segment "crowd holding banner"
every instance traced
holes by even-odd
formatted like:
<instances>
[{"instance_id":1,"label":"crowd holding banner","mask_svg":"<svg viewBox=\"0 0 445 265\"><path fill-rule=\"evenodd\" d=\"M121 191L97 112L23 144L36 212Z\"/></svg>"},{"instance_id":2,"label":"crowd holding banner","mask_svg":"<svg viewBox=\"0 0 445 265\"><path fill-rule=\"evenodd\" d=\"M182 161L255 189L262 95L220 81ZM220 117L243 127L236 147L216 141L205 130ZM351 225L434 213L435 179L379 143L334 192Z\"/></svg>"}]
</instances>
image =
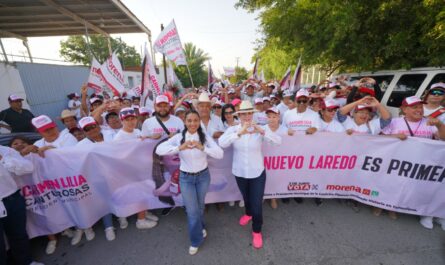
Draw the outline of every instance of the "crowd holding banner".
<instances>
[{"instance_id":1,"label":"crowd holding banner","mask_svg":"<svg viewBox=\"0 0 445 265\"><path fill-rule=\"evenodd\" d=\"M97 70L92 72L87 84L82 87L80 96L76 93L68 95L71 101L69 109L63 111L60 118L66 129L59 132L53 119L45 115L26 118L42 138L34 143L23 137L13 138L9 146L0 150L2 177L0 181L0 220L6 224L12 221L23 224L23 231L14 233L5 225L0 227L11 243L12 256L17 259L16 248L22 248L23 265L31 262L28 237L48 236L47 254L56 252L59 233L72 237L71 244L79 244L84 236L90 241L96 236L92 227L101 219L105 228L105 237L110 241L116 238L113 216L117 217L121 230L129 225L126 216L137 215L136 228L153 229L160 219L149 210L162 208L166 215L177 206L185 205L191 244L188 252L193 256L206 237L203 203L216 203L220 208L226 201L233 207L235 200L245 207L245 213L239 220L240 225L252 224L252 245L256 248L263 247L261 227L269 223L262 216L262 200L269 199L272 208L278 208L278 199L287 204L292 197L300 204L303 198L315 198L318 206L326 199L343 199L357 212L361 203L371 206L374 215L379 216L383 210L389 211L390 218L397 219L397 212L420 216L420 225L432 230L435 217L445 231L445 168L442 163L445 159L445 109L442 105L445 99L445 83L441 82L432 85L421 98L414 96L405 98L401 107L402 117L392 117L381 103L381 91L373 78L363 78L353 84L348 84L345 76L310 87L301 87L301 64L300 60L292 78L290 67L280 82L273 80L266 82L258 74L258 57L251 78L237 85L217 80L209 70L208 87L187 88L178 95L158 84L150 54L146 52L143 67L143 79L140 87L134 90L131 99L124 94L121 67L115 53ZM173 21L155 42L155 50L164 52L176 65L186 64L176 27ZM26 234L24 218L12 215L11 208L18 205L27 211ZM12 110L20 111L22 98L12 94L8 99ZM102 81L113 93L113 97L100 89ZM189 198L190 190L196 189L199 198ZM4 240L0 237L0 251L4 251ZM88 88L95 89L89 96ZM206 181L198 183L201 176ZM196 178L196 183L187 183Z\"/></svg>"}]
</instances>

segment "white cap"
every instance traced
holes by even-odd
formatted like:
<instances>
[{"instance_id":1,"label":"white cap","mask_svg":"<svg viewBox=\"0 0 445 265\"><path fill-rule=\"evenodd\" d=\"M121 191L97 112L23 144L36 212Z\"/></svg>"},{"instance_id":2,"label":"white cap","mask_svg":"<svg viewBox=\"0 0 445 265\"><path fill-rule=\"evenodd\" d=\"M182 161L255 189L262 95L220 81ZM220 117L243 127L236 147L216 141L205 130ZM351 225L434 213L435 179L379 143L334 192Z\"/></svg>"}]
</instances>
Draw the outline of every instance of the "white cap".
<instances>
[{"instance_id":1,"label":"white cap","mask_svg":"<svg viewBox=\"0 0 445 265\"><path fill-rule=\"evenodd\" d=\"M78 122L81 129L84 129L86 126L91 125L97 125L97 123L93 117L89 116L85 117L83 117L83 118L78 121L80 122Z\"/></svg>"},{"instance_id":2,"label":"white cap","mask_svg":"<svg viewBox=\"0 0 445 265\"><path fill-rule=\"evenodd\" d=\"M273 107L272 107L266 110L266 114L272 112L277 114L281 114L280 113L279 109L275 106Z\"/></svg>"},{"instance_id":3,"label":"white cap","mask_svg":"<svg viewBox=\"0 0 445 265\"><path fill-rule=\"evenodd\" d=\"M102 100L101 99L97 97L94 97L89 100L91 105L92 104L93 104L97 101L101 101L102 103Z\"/></svg>"},{"instance_id":4,"label":"white cap","mask_svg":"<svg viewBox=\"0 0 445 265\"><path fill-rule=\"evenodd\" d=\"M297 99L301 97L309 97L309 92L305 89L300 89L297 93L295 99Z\"/></svg>"},{"instance_id":5,"label":"white cap","mask_svg":"<svg viewBox=\"0 0 445 265\"><path fill-rule=\"evenodd\" d=\"M324 99L325 108L328 109L338 108L340 107L337 101L333 99Z\"/></svg>"},{"instance_id":6,"label":"white cap","mask_svg":"<svg viewBox=\"0 0 445 265\"><path fill-rule=\"evenodd\" d=\"M232 88L228 90L228 94L234 94L235 93L235 89Z\"/></svg>"},{"instance_id":7,"label":"white cap","mask_svg":"<svg viewBox=\"0 0 445 265\"><path fill-rule=\"evenodd\" d=\"M9 101L14 101L23 100L23 98L14 94L11 94L8 98Z\"/></svg>"},{"instance_id":8,"label":"white cap","mask_svg":"<svg viewBox=\"0 0 445 265\"><path fill-rule=\"evenodd\" d=\"M256 98L254 102L256 106L256 104L263 104L263 99L261 98Z\"/></svg>"},{"instance_id":9,"label":"white cap","mask_svg":"<svg viewBox=\"0 0 445 265\"><path fill-rule=\"evenodd\" d=\"M432 84L430 89L439 88L445 89L445 83L441 82L433 84Z\"/></svg>"},{"instance_id":10,"label":"white cap","mask_svg":"<svg viewBox=\"0 0 445 265\"><path fill-rule=\"evenodd\" d=\"M139 114L142 115L151 114L150 110L146 107L140 107L139 110Z\"/></svg>"},{"instance_id":11,"label":"white cap","mask_svg":"<svg viewBox=\"0 0 445 265\"><path fill-rule=\"evenodd\" d=\"M425 102L420 99L420 98L416 96L412 96L410 97L406 97L402 102L402 106L412 106L418 104L425 104Z\"/></svg>"},{"instance_id":12,"label":"white cap","mask_svg":"<svg viewBox=\"0 0 445 265\"><path fill-rule=\"evenodd\" d=\"M211 103L211 99L210 101L208 93L204 92L203 92L199 95L198 102L199 103Z\"/></svg>"},{"instance_id":13,"label":"white cap","mask_svg":"<svg viewBox=\"0 0 445 265\"><path fill-rule=\"evenodd\" d=\"M157 104L162 103L169 103L169 100L167 96L165 95L158 95L155 100L156 105Z\"/></svg>"},{"instance_id":14,"label":"white cap","mask_svg":"<svg viewBox=\"0 0 445 265\"><path fill-rule=\"evenodd\" d=\"M289 88L287 91L286 89L283 93L283 97L291 97L293 94L291 90L290 92Z\"/></svg>"},{"instance_id":15,"label":"white cap","mask_svg":"<svg viewBox=\"0 0 445 265\"><path fill-rule=\"evenodd\" d=\"M264 97L262 98L263 102L266 101L270 101L271 100L270 97Z\"/></svg>"},{"instance_id":16,"label":"white cap","mask_svg":"<svg viewBox=\"0 0 445 265\"><path fill-rule=\"evenodd\" d=\"M38 132L42 132L50 128L52 128L56 127L56 125L48 116L44 115L39 115L41 116L36 117L31 120L32 125L36 128Z\"/></svg>"}]
</instances>

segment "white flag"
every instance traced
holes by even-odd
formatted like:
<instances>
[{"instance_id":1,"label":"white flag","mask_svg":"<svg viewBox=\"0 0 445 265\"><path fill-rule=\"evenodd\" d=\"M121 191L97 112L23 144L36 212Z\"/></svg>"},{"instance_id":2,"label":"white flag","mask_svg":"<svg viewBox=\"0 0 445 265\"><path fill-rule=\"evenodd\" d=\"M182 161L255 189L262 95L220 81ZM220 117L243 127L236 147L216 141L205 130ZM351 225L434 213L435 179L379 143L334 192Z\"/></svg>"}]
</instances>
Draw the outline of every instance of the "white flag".
<instances>
[{"instance_id":1,"label":"white flag","mask_svg":"<svg viewBox=\"0 0 445 265\"><path fill-rule=\"evenodd\" d=\"M103 91L106 87L106 85L102 79L100 73L99 75L99 70L101 67L100 63L94 58L93 58L90 71L90 74L88 78L87 85L88 88L94 89L96 94L99 93L103 92Z\"/></svg>"},{"instance_id":2,"label":"white flag","mask_svg":"<svg viewBox=\"0 0 445 265\"><path fill-rule=\"evenodd\" d=\"M115 52L106 60L99 70L100 76L101 74L102 79L105 83L111 90L115 96L120 96L125 90L124 81L124 77L122 67Z\"/></svg>"},{"instance_id":3,"label":"white flag","mask_svg":"<svg viewBox=\"0 0 445 265\"><path fill-rule=\"evenodd\" d=\"M225 75L225 76L230 77L235 75L235 68L231 67L223 67L223 68Z\"/></svg>"},{"instance_id":4,"label":"white flag","mask_svg":"<svg viewBox=\"0 0 445 265\"><path fill-rule=\"evenodd\" d=\"M152 94L153 98L153 99L157 96L161 94L162 91L157 79L156 71L150 55L146 47L145 48L145 57L143 63L142 72L141 93L143 98L143 102L142 105L147 105L145 104L149 95Z\"/></svg>"},{"instance_id":5,"label":"white flag","mask_svg":"<svg viewBox=\"0 0 445 265\"><path fill-rule=\"evenodd\" d=\"M174 20L160 33L160 34L156 40L154 46L154 50L158 52L163 53L169 60L174 62L177 65L187 65L186 58L182 48L182 45L180 39Z\"/></svg>"}]
</instances>

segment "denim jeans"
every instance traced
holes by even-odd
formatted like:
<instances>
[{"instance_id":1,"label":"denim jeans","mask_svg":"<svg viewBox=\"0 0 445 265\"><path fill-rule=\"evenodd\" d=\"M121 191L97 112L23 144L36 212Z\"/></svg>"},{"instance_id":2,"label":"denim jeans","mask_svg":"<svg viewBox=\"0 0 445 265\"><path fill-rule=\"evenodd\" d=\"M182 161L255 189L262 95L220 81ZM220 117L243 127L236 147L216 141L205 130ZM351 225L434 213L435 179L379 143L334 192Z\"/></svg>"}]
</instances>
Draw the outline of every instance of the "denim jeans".
<instances>
[{"instance_id":1,"label":"denim jeans","mask_svg":"<svg viewBox=\"0 0 445 265\"><path fill-rule=\"evenodd\" d=\"M0 265L7 265L6 256L5 243L3 233L5 233L7 237L11 250L12 259L14 260L15 264L22 265L29 265L32 261L29 239L26 230L26 212L25 201L18 191L2 200L7 212L7 216L3 218L0 218Z\"/></svg>"},{"instance_id":2,"label":"denim jeans","mask_svg":"<svg viewBox=\"0 0 445 265\"><path fill-rule=\"evenodd\" d=\"M112 214L108 214L106 215L102 218L102 221L105 229L110 227L114 227L113 226Z\"/></svg>"},{"instance_id":3,"label":"denim jeans","mask_svg":"<svg viewBox=\"0 0 445 265\"><path fill-rule=\"evenodd\" d=\"M245 203L245 214L252 217L252 228L253 232L257 233L261 232L261 228L263 223L262 208L262 204L265 186L266 174L264 170L259 177L251 179L236 176L236 181Z\"/></svg>"},{"instance_id":4,"label":"denim jeans","mask_svg":"<svg viewBox=\"0 0 445 265\"><path fill-rule=\"evenodd\" d=\"M187 215L188 223L189 237L191 242L191 246L198 247L202 244L203 240L203 235L202 231L205 227L203 214L204 214L205 201L205 197L210 183L210 174L208 168L198 175L190 175L184 172L180 172L179 180L181 192Z\"/></svg>"}]
</instances>

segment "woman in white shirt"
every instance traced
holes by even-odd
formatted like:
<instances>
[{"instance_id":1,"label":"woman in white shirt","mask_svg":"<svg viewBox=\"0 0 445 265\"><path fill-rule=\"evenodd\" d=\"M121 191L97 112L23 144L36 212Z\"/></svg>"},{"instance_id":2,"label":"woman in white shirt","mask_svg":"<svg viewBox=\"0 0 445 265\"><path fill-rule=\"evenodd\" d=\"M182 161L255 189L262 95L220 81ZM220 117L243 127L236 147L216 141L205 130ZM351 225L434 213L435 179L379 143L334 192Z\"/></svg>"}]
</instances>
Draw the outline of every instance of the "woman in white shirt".
<instances>
[{"instance_id":1,"label":"woman in white shirt","mask_svg":"<svg viewBox=\"0 0 445 265\"><path fill-rule=\"evenodd\" d=\"M263 243L261 229L263 221L262 212L262 204L265 186L266 176L263 161L262 146L263 140L269 141L277 144L281 144L281 137L275 133L270 131L266 131L258 125L253 122L253 114L255 111L250 101L243 101L237 113L241 121L240 125L229 127L223 135L219 139L219 143L221 147L225 148L233 144L234 153L233 156L232 173L235 175L237 183L245 203L245 213L239 220L240 225L245 226L252 220L252 240L254 248L261 248Z\"/></svg>"},{"instance_id":2,"label":"woman in white shirt","mask_svg":"<svg viewBox=\"0 0 445 265\"><path fill-rule=\"evenodd\" d=\"M187 211L189 236L191 243L189 250L190 255L195 255L207 234L205 228L203 214L204 214L205 198L210 182L210 174L208 168L207 155L220 160L223 156L223 151L214 141L209 135L204 133L200 125L201 121L199 115L196 111L189 111L185 117L185 128L181 133L172 137L167 141L159 145L156 150L157 154L162 156L167 155L179 154L180 162L180 175L179 180L183 201Z\"/></svg>"}]
</instances>

